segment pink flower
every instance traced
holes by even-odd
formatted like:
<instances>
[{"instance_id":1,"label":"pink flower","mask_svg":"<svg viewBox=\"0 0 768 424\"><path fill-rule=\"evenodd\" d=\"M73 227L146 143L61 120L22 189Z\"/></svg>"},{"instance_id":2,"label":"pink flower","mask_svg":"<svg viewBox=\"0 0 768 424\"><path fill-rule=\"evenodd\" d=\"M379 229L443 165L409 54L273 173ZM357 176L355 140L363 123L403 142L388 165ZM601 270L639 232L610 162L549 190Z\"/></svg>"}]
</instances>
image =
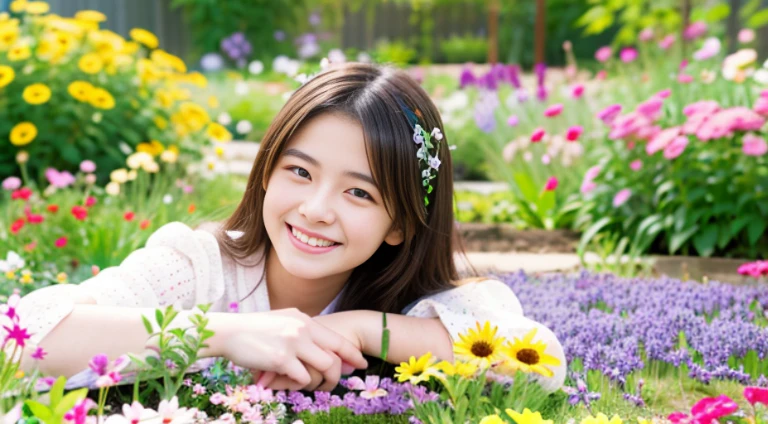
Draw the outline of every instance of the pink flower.
<instances>
[{"instance_id":1,"label":"pink flower","mask_svg":"<svg viewBox=\"0 0 768 424\"><path fill-rule=\"evenodd\" d=\"M540 142L546 134L546 131L541 127L535 129L530 138L531 142Z\"/></svg>"},{"instance_id":2,"label":"pink flower","mask_svg":"<svg viewBox=\"0 0 768 424\"><path fill-rule=\"evenodd\" d=\"M64 415L64 419L70 424L86 424L88 421L88 411L96 407L97 407L97 403L89 398L85 398L79 402L69 411Z\"/></svg>"},{"instance_id":3,"label":"pink flower","mask_svg":"<svg viewBox=\"0 0 768 424\"><path fill-rule=\"evenodd\" d=\"M603 69L603 70L598 71L595 77L596 79L601 81L606 79L607 77L607 71Z\"/></svg>"},{"instance_id":4,"label":"pink flower","mask_svg":"<svg viewBox=\"0 0 768 424\"><path fill-rule=\"evenodd\" d=\"M656 120L658 117L663 105L663 100L655 96L638 105L636 109L638 113L643 115L652 120Z\"/></svg>"},{"instance_id":5,"label":"pink flower","mask_svg":"<svg viewBox=\"0 0 768 424\"><path fill-rule=\"evenodd\" d=\"M571 141L577 141L580 137L583 132L583 127L578 125L574 125L576 126L571 126L567 131L566 136L566 140Z\"/></svg>"},{"instance_id":6,"label":"pink flower","mask_svg":"<svg viewBox=\"0 0 768 424\"><path fill-rule=\"evenodd\" d=\"M361 392L359 396L364 399L374 399L372 398L387 396L387 391L379 387L380 377L375 375L367 375L364 383L360 377L352 377L347 380L346 387L351 390L360 390Z\"/></svg>"},{"instance_id":7,"label":"pink flower","mask_svg":"<svg viewBox=\"0 0 768 424\"><path fill-rule=\"evenodd\" d=\"M750 42L754 41L756 35L754 30L749 28L745 28L740 30L737 37L739 42L743 44L752 43Z\"/></svg>"},{"instance_id":8,"label":"pink flower","mask_svg":"<svg viewBox=\"0 0 768 424\"><path fill-rule=\"evenodd\" d=\"M233 313L235 313L239 312L239 303L237 302L231 302L228 307L229 311Z\"/></svg>"},{"instance_id":9,"label":"pink flower","mask_svg":"<svg viewBox=\"0 0 768 424\"><path fill-rule=\"evenodd\" d=\"M14 323L12 328L5 326L2 327L6 330L6 334L4 339L2 348L4 348L9 340L13 340L17 346L21 348L25 347L26 341L31 338L31 335L27 333L27 328L21 328L18 323Z\"/></svg>"},{"instance_id":10,"label":"pink flower","mask_svg":"<svg viewBox=\"0 0 768 424\"><path fill-rule=\"evenodd\" d=\"M659 47L663 50L667 50L673 45L676 40L676 39L675 35L671 34L666 36L658 43Z\"/></svg>"},{"instance_id":11,"label":"pink flower","mask_svg":"<svg viewBox=\"0 0 768 424\"><path fill-rule=\"evenodd\" d=\"M753 106L754 111L762 116L768 117L768 97L764 97L762 96L758 98Z\"/></svg>"},{"instance_id":12,"label":"pink flower","mask_svg":"<svg viewBox=\"0 0 768 424\"><path fill-rule=\"evenodd\" d=\"M598 112L597 117L605 123L610 125L614 120L620 113L623 107L619 104L614 104L605 108Z\"/></svg>"},{"instance_id":13,"label":"pink flower","mask_svg":"<svg viewBox=\"0 0 768 424\"><path fill-rule=\"evenodd\" d=\"M60 248L62 248L66 246L68 241L67 237L59 237L55 242L55 247Z\"/></svg>"},{"instance_id":14,"label":"pink flower","mask_svg":"<svg viewBox=\"0 0 768 424\"><path fill-rule=\"evenodd\" d=\"M662 98L660 99L665 99L669 97L671 94L671 89L664 89L655 94L655 97Z\"/></svg>"},{"instance_id":15,"label":"pink flower","mask_svg":"<svg viewBox=\"0 0 768 424\"><path fill-rule=\"evenodd\" d=\"M199 384L195 384L193 388L193 393L196 395L200 395L205 394L207 390L205 387L198 383Z\"/></svg>"},{"instance_id":16,"label":"pink flower","mask_svg":"<svg viewBox=\"0 0 768 424\"><path fill-rule=\"evenodd\" d=\"M20 178L13 176L10 177L6 178L2 183L2 187L3 189L8 191L12 191L16 190L20 188L22 183Z\"/></svg>"},{"instance_id":17,"label":"pink flower","mask_svg":"<svg viewBox=\"0 0 768 424\"><path fill-rule=\"evenodd\" d=\"M661 150L665 149L676 137L680 135L680 127L673 127L662 131L654 136L646 146L646 152L648 155L652 155Z\"/></svg>"},{"instance_id":18,"label":"pink flower","mask_svg":"<svg viewBox=\"0 0 768 424\"><path fill-rule=\"evenodd\" d=\"M75 218L76 219L81 221L86 219L88 214L88 212L86 208L82 206L77 205L72 207L71 212L72 214Z\"/></svg>"},{"instance_id":19,"label":"pink flower","mask_svg":"<svg viewBox=\"0 0 768 424\"><path fill-rule=\"evenodd\" d=\"M553 191L557 188L558 184L558 180L556 177L552 176L547 181L544 187L544 191Z\"/></svg>"},{"instance_id":20,"label":"pink flower","mask_svg":"<svg viewBox=\"0 0 768 424\"><path fill-rule=\"evenodd\" d=\"M764 405L768 405L768 389L760 387L745 387L743 392L745 398L751 405L755 405L757 403L761 403Z\"/></svg>"},{"instance_id":21,"label":"pink flower","mask_svg":"<svg viewBox=\"0 0 768 424\"><path fill-rule=\"evenodd\" d=\"M663 155L666 159L671 160L676 158L681 155L687 146L689 142L688 137L684 135L681 135L674 138L670 144L665 147Z\"/></svg>"},{"instance_id":22,"label":"pink flower","mask_svg":"<svg viewBox=\"0 0 768 424\"><path fill-rule=\"evenodd\" d=\"M519 117L518 119L517 115L511 115L507 120L507 125L511 127L513 127L517 126L519 122Z\"/></svg>"},{"instance_id":23,"label":"pink flower","mask_svg":"<svg viewBox=\"0 0 768 424\"><path fill-rule=\"evenodd\" d=\"M546 154L543 154L541 158L541 162L546 165L549 165L551 161L551 159L550 155L545 153Z\"/></svg>"},{"instance_id":24,"label":"pink flower","mask_svg":"<svg viewBox=\"0 0 768 424\"><path fill-rule=\"evenodd\" d=\"M638 53L636 49L629 47L622 49L620 53L620 59L625 63L630 63L637 59Z\"/></svg>"},{"instance_id":25,"label":"pink flower","mask_svg":"<svg viewBox=\"0 0 768 424\"><path fill-rule=\"evenodd\" d=\"M764 261L759 260L757 261L743 264L738 268L737 272L741 275L747 275L751 276L755 278L759 278L764 275L768 276L768 261L762 260Z\"/></svg>"},{"instance_id":26,"label":"pink flower","mask_svg":"<svg viewBox=\"0 0 768 424\"><path fill-rule=\"evenodd\" d=\"M589 168L585 174L585 179L590 181L595 179L599 175L601 171L601 167L599 166L594 166L590 168Z\"/></svg>"},{"instance_id":27,"label":"pink flower","mask_svg":"<svg viewBox=\"0 0 768 424\"><path fill-rule=\"evenodd\" d=\"M595 56L596 60L600 62L605 62L609 60L611 58L612 54L612 49L608 46L603 46L596 51Z\"/></svg>"},{"instance_id":28,"label":"pink flower","mask_svg":"<svg viewBox=\"0 0 768 424\"><path fill-rule=\"evenodd\" d=\"M544 111L544 116L547 117L553 117L557 116L561 113L563 109L563 105L561 104L554 104L550 106Z\"/></svg>"},{"instance_id":29,"label":"pink flower","mask_svg":"<svg viewBox=\"0 0 768 424\"><path fill-rule=\"evenodd\" d=\"M690 83L694 81L694 78L690 75L684 73L680 73L677 78L678 82L682 84L686 84Z\"/></svg>"},{"instance_id":30,"label":"pink flower","mask_svg":"<svg viewBox=\"0 0 768 424\"><path fill-rule=\"evenodd\" d=\"M689 104L683 108L683 113L687 116L691 116L697 114L704 114L709 115L719 110L720 108L718 102L711 100L704 100Z\"/></svg>"},{"instance_id":31,"label":"pink flower","mask_svg":"<svg viewBox=\"0 0 768 424\"><path fill-rule=\"evenodd\" d=\"M721 138L733 133L735 131L751 131L760 130L766 119L750 109L741 106L721 110L711 116L703 122L696 132L696 136L703 141Z\"/></svg>"},{"instance_id":32,"label":"pink flower","mask_svg":"<svg viewBox=\"0 0 768 424\"><path fill-rule=\"evenodd\" d=\"M751 133L746 133L742 141L743 145L742 149L744 154L748 156L762 156L768 153L768 145L764 138L757 136Z\"/></svg>"},{"instance_id":33,"label":"pink flower","mask_svg":"<svg viewBox=\"0 0 768 424\"><path fill-rule=\"evenodd\" d=\"M106 354L98 354L93 356L88 365L91 370L99 376L95 384L98 387L109 387L115 385L121 381L122 377L120 373L123 369L129 365L130 361L127 355L121 355L111 363L110 362Z\"/></svg>"},{"instance_id":34,"label":"pink flower","mask_svg":"<svg viewBox=\"0 0 768 424\"><path fill-rule=\"evenodd\" d=\"M581 186L580 190L582 194L587 194L596 188L596 184L592 181L584 181Z\"/></svg>"},{"instance_id":35,"label":"pink flower","mask_svg":"<svg viewBox=\"0 0 768 424\"><path fill-rule=\"evenodd\" d=\"M577 84L572 87L571 94L573 98L580 98L583 96L585 88L583 84Z\"/></svg>"},{"instance_id":36,"label":"pink flower","mask_svg":"<svg viewBox=\"0 0 768 424\"><path fill-rule=\"evenodd\" d=\"M720 52L721 48L721 43L718 37L709 37L704 43L700 49L693 53L693 58L698 61L706 60L715 56Z\"/></svg>"},{"instance_id":37,"label":"pink flower","mask_svg":"<svg viewBox=\"0 0 768 424\"><path fill-rule=\"evenodd\" d=\"M707 33L707 25L702 21L698 21L693 23L692 23L685 29L683 33L683 37L688 40L692 40L700 37Z\"/></svg>"},{"instance_id":38,"label":"pink flower","mask_svg":"<svg viewBox=\"0 0 768 424\"><path fill-rule=\"evenodd\" d=\"M630 197L632 193L631 190L625 188L621 190L614 196L613 201L613 206L615 207L619 207L625 203Z\"/></svg>"},{"instance_id":39,"label":"pink flower","mask_svg":"<svg viewBox=\"0 0 768 424\"><path fill-rule=\"evenodd\" d=\"M73 175L67 171L59 171L53 168L48 168L45 173L46 178L52 186L59 188L64 188L74 183L75 179Z\"/></svg>"},{"instance_id":40,"label":"pink flower","mask_svg":"<svg viewBox=\"0 0 768 424\"><path fill-rule=\"evenodd\" d=\"M638 159L639 160L635 160L630 163L630 169L632 169L634 171L639 171L642 167L642 161Z\"/></svg>"},{"instance_id":41,"label":"pink flower","mask_svg":"<svg viewBox=\"0 0 768 424\"><path fill-rule=\"evenodd\" d=\"M95 172L96 168L96 166L94 162L90 160L85 160L80 163L79 167L82 172L87 173L91 173Z\"/></svg>"},{"instance_id":42,"label":"pink flower","mask_svg":"<svg viewBox=\"0 0 768 424\"><path fill-rule=\"evenodd\" d=\"M649 27L645 28L639 33L638 38L640 41L645 42L650 41L653 37L653 29Z\"/></svg>"},{"instance_id":43,"label":"pink flower","mask_svg":"<svg viewBox=\"0 0 768 424\"><path fill-rule=\"evenodd\" d=\"M31 357L36 360L43 360L45 355L48 353L44 351L42 347L37 347L33 353L32 353Z\"/></svg>"},{"instance_id":44,"label":"pink flower","mask_svg":"<svg viewBox=\"0 0 768 424\"><path fill-rule=\"evenodd\" d=\"M710 423L735 412L738 410L738 405L731 399L723 394L715 398L703 398L692 407L691 411L694 418L699 422L706 423Z\"/></svg>"},{"instance_id":45,"label":"pink flower","mask_svg":"<svg viewBox=\"0 0 768 424\"><path fill-rule=\"evenodd\" d=\"M86 199L85 204L86 207L91 207L96 204L96 198L92 196L88 196Z\"/></svg>"}]
</instances>

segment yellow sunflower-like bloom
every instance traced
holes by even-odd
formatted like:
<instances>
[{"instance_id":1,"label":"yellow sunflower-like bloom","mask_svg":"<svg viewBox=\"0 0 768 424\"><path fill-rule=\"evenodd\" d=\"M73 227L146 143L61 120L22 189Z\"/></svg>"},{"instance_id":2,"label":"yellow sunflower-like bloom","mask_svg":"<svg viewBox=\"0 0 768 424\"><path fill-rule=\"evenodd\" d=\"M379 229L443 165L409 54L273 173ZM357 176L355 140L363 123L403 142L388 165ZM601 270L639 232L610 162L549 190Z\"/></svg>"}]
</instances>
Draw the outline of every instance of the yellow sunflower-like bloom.
<instances>
[{"instance_id":1,"label":"yellow sunflower-like bloom","mask_svg":"<svg viewBox=\"0 0 768 424\"><path fill-rule=\"evenodd\" d=\"M553 420L544 420L540 412L532 412L529 408L525 408L522 414L509 408L505 411L509 417L510 417L514 420L516 424L553 424Z\"/></svg>"},{"instance_id":2,"label":"yellow sunflower-like bloom","mask_svg":"<svg viewBox=\"0 0 768 424\"><path fill-rule=\"evenodd\" d=\"M16 41L18 37L18 27L14 25L4 24L0 26L0 50L5 50L11 47Z\"/></svg>"},{"instance_id":3,"label":"yellow sunflower-like bloom","mask_svg":"<svg viewBox=\"0 0 768 424\"><path fill-rule=\"evenodd\" d=\"M148 153L153 156L158 156L162 154L165 149L162 143L156 140L152 140L151 142L145 142L137 144L136 152L144 152Z\"/></svg>"},{"instance_id":4,"label":"yellow sunflower-like bloom","mask_svg":"<svg viewBox=\"0 0 768 424\"><path fill-rule=\"evenodd\" d=\"M590 416L583 419L579 424L623 424L623 420L617 415L615 415L609 419L605 414L599 413L596 417Z\"/></svg>"},{"instance_id":5,"label":"yellow sunflower-like bloom","mask_svg":"<svg viewBox=\"0 0 768 424\"><path fill-rule=\"evenodd\" d=\"M183 102L180 106L179 112L183 120L188 127L190 131L195 132L199 131L211 120L206 110L201 106L193 102Z\"/></svg>"},{"instance_id":6,"label":"yellow sunflower-like bloom","mask_svg":"<svg viewBox=\"0 0 768 424\"><path fill-rule=\"evenodd\" d=\"M21 277L20 282L23 284L32 284L34 281L31 274L31 271L27 270L25 270L21 272Z\"/></svg>"},{"instance_id":7,"label":"yellow sunflower-like bloom","mask_svg":"<svg viewBox=\"0 0 768 424\"><path fill-rule=\"evenodd\" d=\"M9 49L7 56L10 61L18 61L26 59L31 56L31 48L27 45L17 45Z\"/></svg>"},{"instance_id":8,"label":"yellow sunflower-like bloom","mask_svg":"<svg viewBox=\"0 0 768 424\"><path fill-rule=\"evenodd\" d=\"M88 74L95 74L102 70L103 66L103 62L101 58L98 54L94 53L88 53L83 55L78 62L78 66L80 70Z\"/></svg>"},{"instance_id":9,"label":"yellow sunflower-like bloom","mask_svg":"<svg viewBox=\"0 0 768 424\"><path fill-rule=\"evenodd\" d=\"M474 364L481 368L487 368L494 364L502 361L501 345L505 342L505 338L496 336L499 327L491 327L490 322L486 321L482 327L478 321L476 329L469 328L466 334L459 334L459 340L455 342L453 348L455 356L460 359Z\"/></svg>"},{"instance_id":10,"label":"yellow sunflower-like bloom","mask_svg":"<svg viewBox=\"0 0 768 424\"><path fill-rule=\"evenodd\" d=\"M497 415L495 414L484 417L479 424L507 424Z\"/></svg>"},{"instance_id":11,"label":"yellow sunflower-like bloom","mask_svg":"<svg viewBox=\"0 0 768 424\"><path fill-rule=\"evenodd\" d=\"M15 73L14 69L9 66L4 65L0 65L0 88L5 87L13 81L15 77Z\"/></svg>"},{"instance_id":12,"label":"yellow sunflower-like bloom","mask_svg":"<svg viewBox=\"0 0 768 424\"><path fill-rule=\"evenodd\" d=\"M42 1L33 1L27 3L25 9L26 13L34 15L41 15L49 12L50 6L46 2Z\"/></svg>"},{"instance_id":13,"label":"yellow sunflower-like bloom","mask_svg":"<svg viewBox=\"0 0 768 424\"><path fill-rule=\"evenodd\" d=\"M146 30L139 28L132 28L129 33L130 37L135 41L142 44L151 49L157 48L159 43L157 37L152 33Z\"/></svg>"},{"instance_id":14,"label":"yellow sunflower-like bloom","mask_svg":"<svg viewBox=\"0 0 768 424\"><path fill-rule=\"evenodd\" d=\"M20 13L24 12L27 5L27 1L25 0L15 0L11 2L10 7L11 12L16 13Z\"/></svg>"},{"instance_id":15,"label":"yellow sunflower-like bloom","mask_svg":"<svg viewBox=\"0 0 768 424\"><path fill-rule=\"evenodd\" d=\"M399 382L403 382L408 381L412 384L416 384L427 381L432 377L435 376L438 371L434 368L435 358L433 358L431 352L428 352L417 359L413 356L410 357L408 362L402 362L399 366L395 368L395 375Z\"/></svg>"},{"instance_id":16,"label":"yellow sunflower-like bloom","mask_svg":"<svg viewBox=\"0 0 768 424\"><path fill-rule=\"evenodd\" d=\"M559 359L546 353L545 354L546 344L540 341L534 343L533 340L538 329L534 328L530 332L526 334L522 340L514 337L514 343L509 342L502 347L502 351L506 358L505 362L502 367L512 372L519 370L528 373L533 372L546 377L551 377L554 375L553 371L545 366L559 366L561 363Z\"/></svg>"},{"instance_id":17,"label":"yellow sunflower-like bloom","mask_svg":"<svg viewBox=\"0 0 768 424\"><path fill-rule=\"evenodd\" d=\"M151 60L160 67L168 68L180 73L186 73L187 69L186 65L182 59L174 55L159 49L153 51L150 55Z\"/></svg>"},{"instance_id":18,"label":"yellow sunflower-like bloom","mask_svg":"<svg viewBox=\"0 0 768 424\"><path fill-rule=\"evenodd\" d=\"M89 96L88 100L90 104L97 108L108 110L114 108L115 104L114 97L106 90L102 88L93 88Z\"/></svg>"},{"instance_id":19,"label":"yellow sunflower-like bloom","mask_svg":"<svg viewBox=\"0 0 768 424\"><path fill-rule=\"evenodd\" d=\"M95 22L98 23L106 21L107 17L102 13L98 11L92 10L82 10L77 12L74 16L75 19L91 22Z\"/></svg>"},{"instance_id":20,"label":"yellow sunflower-like bloom","mask_svg":"<svg viewBox=\"0 0 768 424\"><path fill-rule=\"evenodd\" d=\"M10 141L13 145L18 146L22 146L28 144L34 140L38 132L36 127L33 123L29 122L21 122L13 127L10 133Z\"/></svg>"},{"instance_id":21,"label":"yellow sunflower-like bloom","mask_svg":"<svg viewBox=\"0 0 768 424\"><path fill-rule=\"evenodd\" d=\"M215 122L212 122L208 125L207 132L208 137L215 141L220 142L228 142L232 140L232 135L225 127L220 124Z\"/></svg>"},{"instance_id":22,"label":"yellow sunflower-like bloom","mask_svg":"<svg viewBox=\"0 0 768 424\"><path fill-rule=\"evenodd\" d=\"M89 99L94 88L91 84L85 81L75 81L70 83L68 87L68 91L71 96L77 100L83 102L87 102Z\"/></svg>"},{"instance_id":23,"label":"yellow sunflower-like bloom","mask_svg":"<svg viewBox=\"0 0 768 424\"><path fill-rule=\"evenodd\" d=\"M23 99L28 103L33 105L37 105L45 103L49 100L51 96L51 92L50 88L46 85L41 83L37 83L29 85L25 88L22 94Z\"/></svg>"},{"instance_id":24,"label":"yellow sunflower-like bloom","mask_svg":"<svg viewBox=\"0 0 768 424\"><path fill-rule=\"evenodd\" d=\"M458 375L466 379L473 378L477 373L479 369L477 365L473 363L458 361L452 364L452 363L446 361L442 361L434 366L443 373L448 376Z\"/></svg>"},{"instance_id":25,"label":"yellow sunflower-like bloom","mask_svg":"<svg viewBox=\"0 0 768 424\"><path fill-rule=\"evenodd\" d=\"M155 124L155 125L158 129L163 130L167 128L168 124L167 120L164 118L160 116L156 116L153 120Z\"/></svg>"}]
</instances>

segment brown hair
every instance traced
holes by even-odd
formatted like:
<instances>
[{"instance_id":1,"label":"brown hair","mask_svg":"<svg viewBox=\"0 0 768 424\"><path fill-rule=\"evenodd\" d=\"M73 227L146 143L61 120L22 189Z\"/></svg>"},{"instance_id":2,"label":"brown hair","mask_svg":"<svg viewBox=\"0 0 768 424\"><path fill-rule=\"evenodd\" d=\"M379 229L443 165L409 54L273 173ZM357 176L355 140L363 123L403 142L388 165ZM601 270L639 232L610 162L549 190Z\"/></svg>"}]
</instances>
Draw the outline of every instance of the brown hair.
<instances>
[{"instance_id":1,"label":"brown hair","mask_svg":"<svg viewBox=\"0 0 768 424\"><path fill-rule=\"evenodd\" d=\"M443 127L438 111L426 92L405 72L391 67L351 63L334 67L319 74L293 93L267 130L250 174L244 197L234 213L216 234L222 250L239 262L259 251L263 252L258 262L265 261L272 245L264 225L262 211L267 182L287 142L306 120L323 113L339 113L356 120L362 127L371 171L382 195L386 209L393 218L393 227L403 231L404 241L396 247L383 243L371 257L352 272L337 307L337 311L364 309L398 313L410 303L423 296L451 288L458 275L453 254L463 249L454 221L452 165L446 136L442 139L438 157L442 161L426 208L412 127L400 105L419 111L419 123L426 130ZM243 236L234 239L227 236L225 231L243 231Z\"/></svg>"}]
</instances>

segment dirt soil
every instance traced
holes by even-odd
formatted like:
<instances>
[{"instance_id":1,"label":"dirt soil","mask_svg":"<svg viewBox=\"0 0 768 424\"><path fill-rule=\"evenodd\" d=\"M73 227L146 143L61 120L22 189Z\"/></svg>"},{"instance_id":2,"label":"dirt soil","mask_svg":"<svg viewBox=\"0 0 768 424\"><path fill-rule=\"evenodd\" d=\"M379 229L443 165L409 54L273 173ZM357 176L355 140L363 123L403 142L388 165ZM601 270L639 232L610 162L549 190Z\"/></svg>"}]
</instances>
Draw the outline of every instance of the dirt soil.
<instances>
[{"instance_id":1,"label":"dirt soil","mask_svg":"<svg viewBox=\"0 0 768 424\"><path fill-rule=\"evenodd\" d=\"M464 243L465 251L470 252L516 252L539 253L575 253L579 240L579 234L568 230L518 230L509 225L497 224L461 223L460 230Z\"/></svg>"}]
</instances>

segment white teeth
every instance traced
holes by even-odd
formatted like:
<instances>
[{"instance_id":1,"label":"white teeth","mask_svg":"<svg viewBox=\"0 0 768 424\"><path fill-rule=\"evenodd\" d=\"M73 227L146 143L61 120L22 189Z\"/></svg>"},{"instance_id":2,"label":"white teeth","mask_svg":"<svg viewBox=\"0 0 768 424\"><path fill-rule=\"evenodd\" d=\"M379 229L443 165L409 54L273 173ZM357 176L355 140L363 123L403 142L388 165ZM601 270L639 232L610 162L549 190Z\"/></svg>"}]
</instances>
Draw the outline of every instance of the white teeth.
<instances>
[{"instance_id":1,"label":"white teeth","mask_svg":"<svg viewBox=\"0 0 768 424\"><path fill-rule=\"evenodd\" d=\"M316 238L314 237L310 237L304 234L292 227L291 228L293 236L298 239L304 243L312 246L321 247L327 247L332 245L335 243L330 241Z\"/></svg>"}]
</instances>

